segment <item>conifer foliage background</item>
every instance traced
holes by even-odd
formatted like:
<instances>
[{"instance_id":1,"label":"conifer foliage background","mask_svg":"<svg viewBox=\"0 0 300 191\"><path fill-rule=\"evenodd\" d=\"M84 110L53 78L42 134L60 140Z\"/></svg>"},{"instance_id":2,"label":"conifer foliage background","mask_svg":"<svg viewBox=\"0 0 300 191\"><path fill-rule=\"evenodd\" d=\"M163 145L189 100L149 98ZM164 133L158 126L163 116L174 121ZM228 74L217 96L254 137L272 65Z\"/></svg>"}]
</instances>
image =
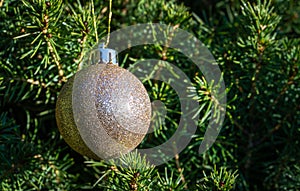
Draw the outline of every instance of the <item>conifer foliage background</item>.
<instances>
[{"instance_id":1,"label":"conifer foliage background","mask_svg":"<svg viewBox=\"0 0 300 191\"><path fill-rule=\"evenodd\" d=\"M52 0L0 0L0 166L0 190L238 190L300 190L300 76L299 72L300 60L300 1L294 0L251 1L247 2L235 0L193 0L159 0L155 1L145 0L113 0L113 9L112 30L140 23L162 23L179 27L193 34L207 46L216 59L223 73L226 86L227 97L226 116L221 133L212 148L203 155L198 155L198 148L202 140L214 101L210 94L211 86L189 60L174 50L157 45L136 47L121 53L120 58L121 66L127 68L137 60L144 58L154 58L167 61L176 65L189 76L193 83L192 89L198 94L193 98L199 101L199 111L203 117L199 120L197 132L188 147L171 161L158 167L153 167L143 158L134 153L124 157L123 162L127 164L133 163L140 170L118 167L113 161L109 164L98 161L93 161L76 153L60 137L55 120L55 103L62 85L76 73L78 65L87 51L102 37L107 34L108 1ZM140 147L149 147L163 143L175 132L180 115L180 107L175 91L167 84L155 81L144 82L152 101L161 100L167 108L166 122L154 121L156 131L145 138Z\"/></svg>"}]
</instances>

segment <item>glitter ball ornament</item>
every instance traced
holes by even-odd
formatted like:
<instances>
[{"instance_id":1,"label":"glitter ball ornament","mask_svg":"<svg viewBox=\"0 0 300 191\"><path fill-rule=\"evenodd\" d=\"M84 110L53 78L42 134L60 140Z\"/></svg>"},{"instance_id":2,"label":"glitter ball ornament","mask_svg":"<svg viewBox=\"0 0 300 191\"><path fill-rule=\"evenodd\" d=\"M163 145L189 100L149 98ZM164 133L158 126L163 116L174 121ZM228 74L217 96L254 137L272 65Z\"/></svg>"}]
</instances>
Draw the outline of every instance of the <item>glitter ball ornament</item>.
<instances>
[{"instance_id":1,"label":"glitter ball ornament","mask_svg":"<svg viewBox=\"0 0 300 191\"><path fill-rule=\"evenodd\" d=\"M68 81L63 87L60 92L56 105L56 119L59 131L62 136L68 145L74 150L82 155L87 156L94 159L99 159L99 157L90 150L86 145L82 139L77 128L73 117L72 102L72 91L74 79L74 77L73 77L68 80Z\"/></svg>"},{"instance_id":2,"label":"glitter ball ornament","mask_svg":"<svg viewBox=\"0 0 300 191\"><path fill-rule=\"evenodd\" d=\"M57 102L57 120L58 126L62 135L70 146L79 153L90 157L95 158L95 155L103 159L108 159L120 156L120 154L124 154L134 149L141 142L148 130L150 124L151 114L151 104L146 90L141 82L132 74L128 71L114 64L115 53L110 49L105 49L101 48L97 54L89 55L100 64L90 65L77 72L74 78L64 86Z\"/></svg>"}]
</instances>

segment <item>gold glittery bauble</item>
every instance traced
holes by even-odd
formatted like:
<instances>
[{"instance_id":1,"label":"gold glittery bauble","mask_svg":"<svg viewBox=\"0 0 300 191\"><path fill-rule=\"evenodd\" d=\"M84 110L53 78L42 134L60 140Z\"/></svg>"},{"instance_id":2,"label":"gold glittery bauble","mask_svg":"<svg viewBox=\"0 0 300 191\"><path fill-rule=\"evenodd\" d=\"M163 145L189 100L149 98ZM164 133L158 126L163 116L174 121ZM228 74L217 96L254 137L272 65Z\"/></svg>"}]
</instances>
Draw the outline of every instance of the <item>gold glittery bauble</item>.
<instances>
[{"instance_id":1,"label":"gold glittery bauble","mask_svg":"<svg viewBox=\"0 0 300 191\"><path fill-rule=\"evenodd\" d=\"M72 91L73 87L74 77L73 77L69 79L69 80L63 87L60 92L56 105L56 119L59 131L66 142L71 148L82 155L87 156L94 159L99 159L99 157L90 150L86 145L82 139L76 126L74 121L72 107Z\"/></svg>"},{"instance_id":2,"label":"gold glittery bauble","mask_svg":"<svg viewBox=\"0 0 300 191\"><path fill-rule=\"evenodd\" d=\"M86 145L80 145L80 149L91 149L86 152L90 155L94 153L100 158L105 159L109 159L127 153L135 148L141 142L148 130L151 117L151 104L147 92L142 84L133 74L122 68L112 64L98 64L92 65L79 71L75 76L73 83L73 87L67 87L68 91L65 95L69 100L72 94L72 100L62 101L69 106L58 105L57 114L61 110L63 114L63 111L70 114L64 118L57 116L57 120L61 130L62 128L66 135L71 128L73 132ZM71 144L66 141L72 148L77 146L78 140L71 141ZM61 136L65 137L63 132ZM67 127L72 125L72 128Z\"/></svg>"}]
</instances>

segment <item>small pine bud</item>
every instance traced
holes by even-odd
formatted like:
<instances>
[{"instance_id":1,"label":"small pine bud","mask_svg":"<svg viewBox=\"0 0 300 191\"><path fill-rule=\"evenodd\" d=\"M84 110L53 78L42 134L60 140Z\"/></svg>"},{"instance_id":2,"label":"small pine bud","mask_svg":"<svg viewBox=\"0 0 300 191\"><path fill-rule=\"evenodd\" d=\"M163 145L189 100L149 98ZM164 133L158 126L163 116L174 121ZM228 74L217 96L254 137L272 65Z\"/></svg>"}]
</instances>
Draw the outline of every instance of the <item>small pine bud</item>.
<instances>
[{"instance_id":1,"label":"small pine bud","mask_svg":"<svg viewBox=\"0 0 300 191\"><path fill-rule=\"evenodd\" d=\"M44 18L44 22L43 23L45 26L48 25L49 21L49 19L48 15L45 15Z\"/></svg>"},{"instance_id":2,"label":"small pine bud","mask_svg":"<svg viewBox=\"0 0 300 191\"><path fill-rule=\"evenodd\" d=\"M134 174L134 178L136 178L140 176L140 174L141 173L137 172L135 173Z\"/></svg>"},{"instance_id":3,"label":"small pine bud","mask_svg":"<svg viewBox=\"0 0 300 191\"><path fill-rule=\"evenodd\" d=\"M135 182L131 182L130 185L130 187L131 191L137 191L138 190L138 186Z\"/></svg>"},{"instance_id":4,"label":"small pine bud","mask_svg":"<svg viewBox=\"0 0 300 191\"><path fill-rule=\"evenodd\" d=\"M221 187L222 187L226 184L224 182L220 182L219 185Z\"/></svg>"},{"instance_id":5,"label":"small pine bud","mask_svg":"<svg viewBox=\"0 0 300 191\"><path fill-rule=\"evenodd\" d=\"M41 60L43 59L43 56L40 54L38 54L37 57L40 61Z\"/></svg>"},{"instance_id":6,"label":"small pine bud","mask_svg":"<svg viewBox=\"0 0 300 191\"><path fill-rule=\"evenodd\" d=\"M47 34L48 30L47 29L43 29L42 32L43 34Z\"/></svg>"},{"instance_id":7,"label":"small pine bud","mask_svg":"<svg viewBox=\"0 0 300 191\"><path fill-rule=\"evenodd\" d=\"M44 2L46 3L47 8L50 8L51 4L49 1Z\"/></svg>"}]
</instances>

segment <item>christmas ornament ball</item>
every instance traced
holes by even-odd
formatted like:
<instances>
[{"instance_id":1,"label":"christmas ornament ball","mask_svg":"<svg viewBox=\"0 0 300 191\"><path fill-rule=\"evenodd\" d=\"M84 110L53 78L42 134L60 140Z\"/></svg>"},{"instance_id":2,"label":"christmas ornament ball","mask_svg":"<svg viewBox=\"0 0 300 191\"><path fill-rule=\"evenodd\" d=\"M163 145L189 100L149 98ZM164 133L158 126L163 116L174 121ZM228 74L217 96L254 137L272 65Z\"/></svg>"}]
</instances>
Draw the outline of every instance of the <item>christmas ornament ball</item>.
<instances>
[{"instance_id":1,"label":"christmas ornament ball","mask_svg":"<svg viewBox=\"0 0 300 191\"><path fill-rule=\"evenodd\" d=\"M74 150L82 155L87 156L94 159L99 159L99 157L90 150L86 145L82 139L77 128L73 117L72 104L72 91L73 87L74 77L73 77L68 80L68 81L63 87L61 90L56 103L56 119L59 131L62 136L68 145Z\"/></svg>"},{"instance_id":2,"label":"christmas ornament ball","mask_svg":"<svg viewBox=\"0 0 300 191\"><path fill-rule=\"evenodd\" d=\"M95 158L93 154L103 159L108 159L120 156L120 154L125 154L137 147L147 133L151 118L151 104L146 90L143 85L135 76L125 69L113 64L109 63L107 64L99 64L91 65L83 69L76 73L75 77L60 95L59 100L65 100L57 104L57 120L60 131L63 137L69 139L67 142L72 148L82 154ZM61 117L63 112L66 117Z\"/></svg>"}]
</instances>

